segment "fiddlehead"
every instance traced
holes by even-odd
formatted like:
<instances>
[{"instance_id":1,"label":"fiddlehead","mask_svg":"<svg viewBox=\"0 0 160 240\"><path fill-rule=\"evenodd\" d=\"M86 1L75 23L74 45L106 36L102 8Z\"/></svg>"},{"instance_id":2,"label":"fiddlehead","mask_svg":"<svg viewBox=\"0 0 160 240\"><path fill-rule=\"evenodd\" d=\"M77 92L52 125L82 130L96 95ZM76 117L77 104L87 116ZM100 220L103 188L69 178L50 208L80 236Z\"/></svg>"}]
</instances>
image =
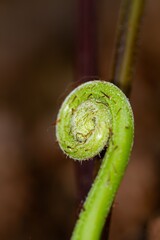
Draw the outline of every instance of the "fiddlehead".
<instances>
[{"instance_id":1,"label":"fiddlehead","mask_svg":"<svg viewBox=\"0 0 160 240\"><path fill-rule=\"evenodd\" d=\"M62 150L70 157L76 160L83 160L92 158L106 148L106 152L103 159L101 167L89 193L87 197L73 233L72 239L87 240L95 240L100 239L100 235L106 218L115 196L117 190L126 168L132 145L133 139L133 133L134 129L133 124L133 114L129 103L122 91L112 84L104 81L92 81L81 85L68 96L62 105L58 115L58 119L56 127L56 133L59 144Z\"/></svg>"}]
</instances>

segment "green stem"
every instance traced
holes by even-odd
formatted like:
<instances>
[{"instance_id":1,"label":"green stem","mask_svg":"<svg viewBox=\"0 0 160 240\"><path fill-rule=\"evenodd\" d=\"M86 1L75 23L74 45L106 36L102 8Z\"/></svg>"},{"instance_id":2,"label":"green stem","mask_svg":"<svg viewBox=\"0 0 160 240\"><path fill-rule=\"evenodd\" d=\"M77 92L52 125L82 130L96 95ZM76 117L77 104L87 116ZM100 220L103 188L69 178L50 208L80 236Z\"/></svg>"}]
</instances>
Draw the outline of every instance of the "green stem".
<instances>
[{"instance_id":1,"label":"green stem","mask_svg":"<svg viewBox=\"0 0 160 240\"><path fill-rule=\"evenodd\" d=\"M62 105L58 115L58 119L56 129L57 139L62 150L70 157L76 160L81 160L93 158L103 150L107 149L97 176L87 197L71 238L73 240L96 240L100 239L101 233L107 216L125 171L132 146L134 128L132 111L129 103L122 91L112 84L102 81L92 81L81 85L68 96Z\"/></svg>"},{"instance_id":2,"label":"green stem","mask_svg":"<svg viewBox=\"0 0 160 240\"><path fill-rule=\"evenodd\" d=\"M123 0L122 2L120 18L118 25L118 31L116 41L116 45L113 64L113 69L111 78L113 83L117 85L124 92L128 94L130 89L131 81L131 80L133 73L135 58L135 54L137 43L139 29L143 11L144 7L145 0Z\"/></svg>"}]
</instances>

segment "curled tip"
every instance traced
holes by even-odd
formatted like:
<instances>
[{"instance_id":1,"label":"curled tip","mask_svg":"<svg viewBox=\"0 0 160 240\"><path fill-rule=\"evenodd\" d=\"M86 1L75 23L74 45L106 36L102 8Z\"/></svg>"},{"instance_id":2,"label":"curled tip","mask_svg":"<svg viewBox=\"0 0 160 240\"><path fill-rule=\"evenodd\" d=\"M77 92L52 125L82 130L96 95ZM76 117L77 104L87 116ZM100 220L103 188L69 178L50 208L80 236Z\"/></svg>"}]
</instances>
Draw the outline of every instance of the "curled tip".
<instances>
[{"instance_id":1,"label":"curled tip","mask_svg":"<svg viewBox=\"0 0 160 240\"><path fill-rule=\"evenodd\" d=\"M101 231L119 185L125 171L132 146L134 129L132 109L128 100L121 90L111 83L96 80L82 84L69 94L63 103L56 118L61 120L56 123L56 135L60 147L66 155L73 159L82 161L83 160L90 159L99 154L105 149L106 149L101 167L84 204L83 208L81 212L72 236L71 240L83 240L85 239L96 240L100 239Z\"/></svg>"}]
</instances>

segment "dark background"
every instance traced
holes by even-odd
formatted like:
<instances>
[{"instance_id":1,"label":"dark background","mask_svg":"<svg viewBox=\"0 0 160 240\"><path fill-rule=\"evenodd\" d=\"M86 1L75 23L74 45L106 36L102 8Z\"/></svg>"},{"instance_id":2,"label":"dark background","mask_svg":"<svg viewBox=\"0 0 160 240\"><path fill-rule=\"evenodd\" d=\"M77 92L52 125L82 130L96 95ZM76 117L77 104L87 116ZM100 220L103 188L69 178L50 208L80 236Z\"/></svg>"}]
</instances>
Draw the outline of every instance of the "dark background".
<instances>
[{"instance_id":1,"label":"dark background","mask_svg":"<svg viewBox=\"0 0 160 240\"><path fill-rule=\"evenodd\" d=\"M11 1L0 1L0 240L61 240L70 239L76 213L75 209L76 189L75 178L72 160L66 158L61 152L56 142L54 126L58 109L64 97L71 88L74 77L75 35L75 0L45 0ZM130 163L114 205L110 236L110 240L160 240L160 217L159 213L160 205L160 110L160 27L160 0L147 0L140 36L136 69L133 81L131 99L135 117L135 142ZM120 3L120 0L99 0L97 4L98 34L98 66L100 74L100 79L109 79L116 27Z\"/></svg>"}]
</instances>

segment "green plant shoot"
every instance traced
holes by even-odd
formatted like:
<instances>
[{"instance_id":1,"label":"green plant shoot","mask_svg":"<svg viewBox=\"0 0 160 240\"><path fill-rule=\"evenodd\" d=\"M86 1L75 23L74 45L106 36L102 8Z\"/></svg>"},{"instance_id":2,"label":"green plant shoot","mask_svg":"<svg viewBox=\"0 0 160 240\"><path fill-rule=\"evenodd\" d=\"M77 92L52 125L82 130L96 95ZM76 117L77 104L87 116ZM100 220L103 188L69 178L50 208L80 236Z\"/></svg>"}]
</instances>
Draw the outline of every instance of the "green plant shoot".
<instances>
[{"instance_id":1,"label":"green plant shoot","mask_svg":"<svg viewBox=\"0 0 160 240\"><path fill-rule=\"evenodd\" d=\"M129 101L120 89L111 83L110 82L94 80L81 85L71 92L65 100L62 105L59 112L56 128L56 134L60 147L66 155L73 159L82 161L84 160L91 159L97 155L103 150L106 150L100 169L94 182L89 192L72 235L72 240L96 240L100 239L102 230L106 219L127 166L133 142L134 128L134 123L132 110Z\"/></svg>"}]
</instances>

